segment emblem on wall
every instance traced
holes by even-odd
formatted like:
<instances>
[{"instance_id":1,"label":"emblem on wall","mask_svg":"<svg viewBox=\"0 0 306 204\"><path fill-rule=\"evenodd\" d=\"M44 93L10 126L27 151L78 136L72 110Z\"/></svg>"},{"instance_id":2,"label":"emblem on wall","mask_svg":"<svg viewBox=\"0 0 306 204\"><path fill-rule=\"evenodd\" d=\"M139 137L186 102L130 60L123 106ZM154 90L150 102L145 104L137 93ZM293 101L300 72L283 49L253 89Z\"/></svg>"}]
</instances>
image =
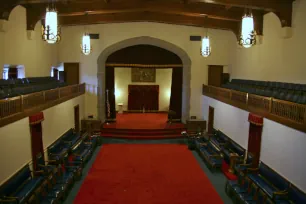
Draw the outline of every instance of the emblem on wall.
<instances>
[{"instance_id":1,"label":"emblem on wall","mask_svg":"<svg viewBox=\"0 0 306 204\"><path fill-rule=\"evenodd\" d=\"M155 82L156 80L156 69L152 68L132 68L132 75L131 73L132 78L132 82Z\"/></svg>"}]
</instances>

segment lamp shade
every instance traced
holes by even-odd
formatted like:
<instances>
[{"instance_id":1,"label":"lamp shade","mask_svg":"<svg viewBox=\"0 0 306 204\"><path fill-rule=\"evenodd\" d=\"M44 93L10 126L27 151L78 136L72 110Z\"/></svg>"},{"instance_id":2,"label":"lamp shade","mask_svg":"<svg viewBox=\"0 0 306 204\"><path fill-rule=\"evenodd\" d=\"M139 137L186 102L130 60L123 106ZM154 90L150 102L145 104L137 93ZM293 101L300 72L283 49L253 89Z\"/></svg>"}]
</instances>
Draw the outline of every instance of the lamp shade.
<instances>
[{"instance_id":1,"label":"lamp shade","mask_svg":"<svg viewBox=\"0 0 306 204\"><path fill-rule=\"evenodd\" d=\"M48 42L49 44L53 44L57 42L59 40L58 31L58 16L56 10L51 10L47 9L45 19L45 24L43 36L44 40Z\"/></svg>"},{"instance_id":2,"label":"lamp shade","mask_svg":"<svg viewBox=\"0 0 306 204\"><path fill-rule=\"evenodd\" d=\"M208 57L211 53L210 40L208 36L206 36L202 38L201 53L202 56L204 57Z\"/></svg>"},{"instance_id":3,"label":"lamp shade","mask_svg":"<svg viewBox=\"0 0 306 204\"><path fill-rule=\"evenodd\" d=\"M89 34L85 33L82 38L82 51L84 55L89 55L91 52L91 42Z\"/></svg>"}]
</instances>

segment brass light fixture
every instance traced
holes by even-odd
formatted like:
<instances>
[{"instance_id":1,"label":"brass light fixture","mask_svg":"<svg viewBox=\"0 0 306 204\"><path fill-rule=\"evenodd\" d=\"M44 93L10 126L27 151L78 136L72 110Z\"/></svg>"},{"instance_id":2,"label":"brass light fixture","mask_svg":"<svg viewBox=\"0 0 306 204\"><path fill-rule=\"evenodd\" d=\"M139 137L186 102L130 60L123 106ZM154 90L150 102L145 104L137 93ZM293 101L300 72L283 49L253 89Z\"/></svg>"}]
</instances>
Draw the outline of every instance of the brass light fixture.
<instances>
[{"instance_id":1,"label":"brass light fixture","mask_svg":"<svg viewBox=\"0 0 306 204\"><path fill-rule=\"evenodd\" d=\"M51 4L46 10L45 23L46 24L42 25L42 39L48 43L50 44L54 44L60 41L61 38L60 33L60 29L58 25L58 16L57 11L54 4Z\"/></svg>"},{"instance_id":2,"label":"brass light fixture","mask_svg":"<svg viewBox=\"0 0 306 204\"><path fill-rule=\"evenodd\" d=\"M249 48L256 44L256 33L254 27L254 20L253 16L251 12L248 15L247 11L243 17L242 16L241 33L239 41L239 45L240 45L246 48Z\"/></svg>"},{"instance_id":3,"label":"brass light fixture","mask_svg":"<svg viewBox=\"0 0 306 204\"><path fill-rule=\"evenodd\" d=\"M86 28L85 26L85 31L83 36L82 39L81 50L84 55L88 55L90 54L92 50L91 41L89 33L86 32ZM87 16L88 16L88 13L84 14Z\"/></svg>"},{"instance_id":4,"label":"brass light fixture","mask_svg":"<svg viewBox=\"0 0 306 204\"><path fill-rule=\"evenodd\" d=\"M206 35L202 38L201 50L201 54L203 57L207 57L211 55L211 52L210 39L208 35L208 30L207 32L208 28L206 31Z\"/></svg>"}]
</instances>

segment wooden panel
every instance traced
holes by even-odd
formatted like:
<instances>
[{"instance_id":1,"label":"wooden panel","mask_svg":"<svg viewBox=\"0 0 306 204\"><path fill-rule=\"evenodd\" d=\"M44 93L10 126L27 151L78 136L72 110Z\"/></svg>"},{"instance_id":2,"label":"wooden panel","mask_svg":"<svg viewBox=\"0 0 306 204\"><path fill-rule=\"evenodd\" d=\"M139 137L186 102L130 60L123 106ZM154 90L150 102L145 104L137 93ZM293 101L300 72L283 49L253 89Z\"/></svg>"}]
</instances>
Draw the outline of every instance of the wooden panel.
<instances>
[{"instance_id":1,"label":"wooden panel","mask_svg":"<svg viewBox=\"0 0 306 204\"><path fill-rule=\"evenodd\" d=\"M191 120L187 120L186 123L187 131L192 131L190 132L199 131L205 131L206 129L206 122L205 120L189 119Z\"/></svg>"},{"instance_id":2,"label":"wooden panel","mask_svg":"<svg viewBox=\"0 0 306 204\"><path fill-rule=\"evenodd\" d=\"M227 89L211 86L203 85L203 95L207 96L231 105L247 111L252 112L261 116L277 122L287 126L301 131L306 132L306 105L299 104L290 102L262 96L250 94L233 90ZM224 93L228 92L228 94ZM230 97L226 96L230 95Z\"/></svg>"},{"instance_id":3,"label":"wooden panel","mask_svg":"<svg viewBox=\"0 0 306 204\"><path fill-rule=\"evenodd\" d=\"M67 82L69 85L78 84L79 84L79 63L64 63L64 71L65 75L64 79L66 83Z\"/></svg>"},{"instance_id":4,"label":"wooden panel","mask_svg":"<svg viewBox=\"0 0 306 204\"><path fill-rule=\"evenodd\" d=\"M208 85L220 87L222 83L223 79L222 75L223 73L223 66L217 65L209 65L208 68Z\"/></svg>"}]
</instances>

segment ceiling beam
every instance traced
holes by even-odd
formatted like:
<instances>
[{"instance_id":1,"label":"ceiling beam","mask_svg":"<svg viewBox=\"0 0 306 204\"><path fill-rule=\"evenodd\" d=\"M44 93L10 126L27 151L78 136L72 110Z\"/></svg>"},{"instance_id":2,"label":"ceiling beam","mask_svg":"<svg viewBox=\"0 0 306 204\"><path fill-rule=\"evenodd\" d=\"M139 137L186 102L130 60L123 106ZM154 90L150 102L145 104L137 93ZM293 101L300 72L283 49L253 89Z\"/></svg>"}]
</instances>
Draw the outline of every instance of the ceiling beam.
<instances>
[{"instance_id":1,"label":"ceiling beam","mask_svg":"<svg viewBox=\"0 0 306 204\"><path fill-rule=\"evenodd\" d=\"M3 19L8 20L10 13L13 9L13 8L19 4L19 0L13 0L7 1L1 0L0 3L0 19Z\"/></svg>"},{"instance_id":2,"label":"ceiling beam","mask_svg":"<svg viewBox=\"0 0 306 204\"><path fill-rule=\"evenodd\" d=\"M203 27L211 28L215 29L232 30L235 34L239 33L240 22L236 21L229 21L209 18L189 16L177 15L161 13L153 12L135 12L133 13L127 13L105 14L100 14L84 16L63 16L59 17L60 25L64 26L83 25L90 24L117 23L130 22L154 22L174 24L190 26Z\"/></svg>"},{"instance_id":3,"label":"ceiling beam","mask_svg":"<svg viewBox=\"0 0 306 204\"><path fill-rule=\"evenodd\" d=\"M218 5L223 5L236 7L245 8L249 8L255 10L262 10L266 12L274 12L279 18L283 27L287 26L291 26L292 22L292 5L295 0L189 0L189 2L196 3L204 3Z\"/></svg>"},{"instance_id":4,"label":"ceiling beam","mask_svg":"<svg viewBox=\"0 0 306 204\"><path fill-rule=\"evenodd\" d=\"M207 4L194 4L186 3L188 4L179 3L149 2L127 3L106 3L102 2L82 3L70 3L68 6L64 3L60 2L56 4L56 6L60 16L81 16L87 13L92 15L109 14L132 13L143 13L148 12L170 14L177 15L181 15L189 17L207 17L215 19L240 22L242 17L244 13L244 9L239 8L235 8L225 9L225 6L221 5ZM28 4L24 5L27 9L27 30L33 30L37 22L44 17L45 12L47 4ZM254 14L255 18L262 18L263 12L259 11L255 11Z\"/></svg>"}]
</instances>

